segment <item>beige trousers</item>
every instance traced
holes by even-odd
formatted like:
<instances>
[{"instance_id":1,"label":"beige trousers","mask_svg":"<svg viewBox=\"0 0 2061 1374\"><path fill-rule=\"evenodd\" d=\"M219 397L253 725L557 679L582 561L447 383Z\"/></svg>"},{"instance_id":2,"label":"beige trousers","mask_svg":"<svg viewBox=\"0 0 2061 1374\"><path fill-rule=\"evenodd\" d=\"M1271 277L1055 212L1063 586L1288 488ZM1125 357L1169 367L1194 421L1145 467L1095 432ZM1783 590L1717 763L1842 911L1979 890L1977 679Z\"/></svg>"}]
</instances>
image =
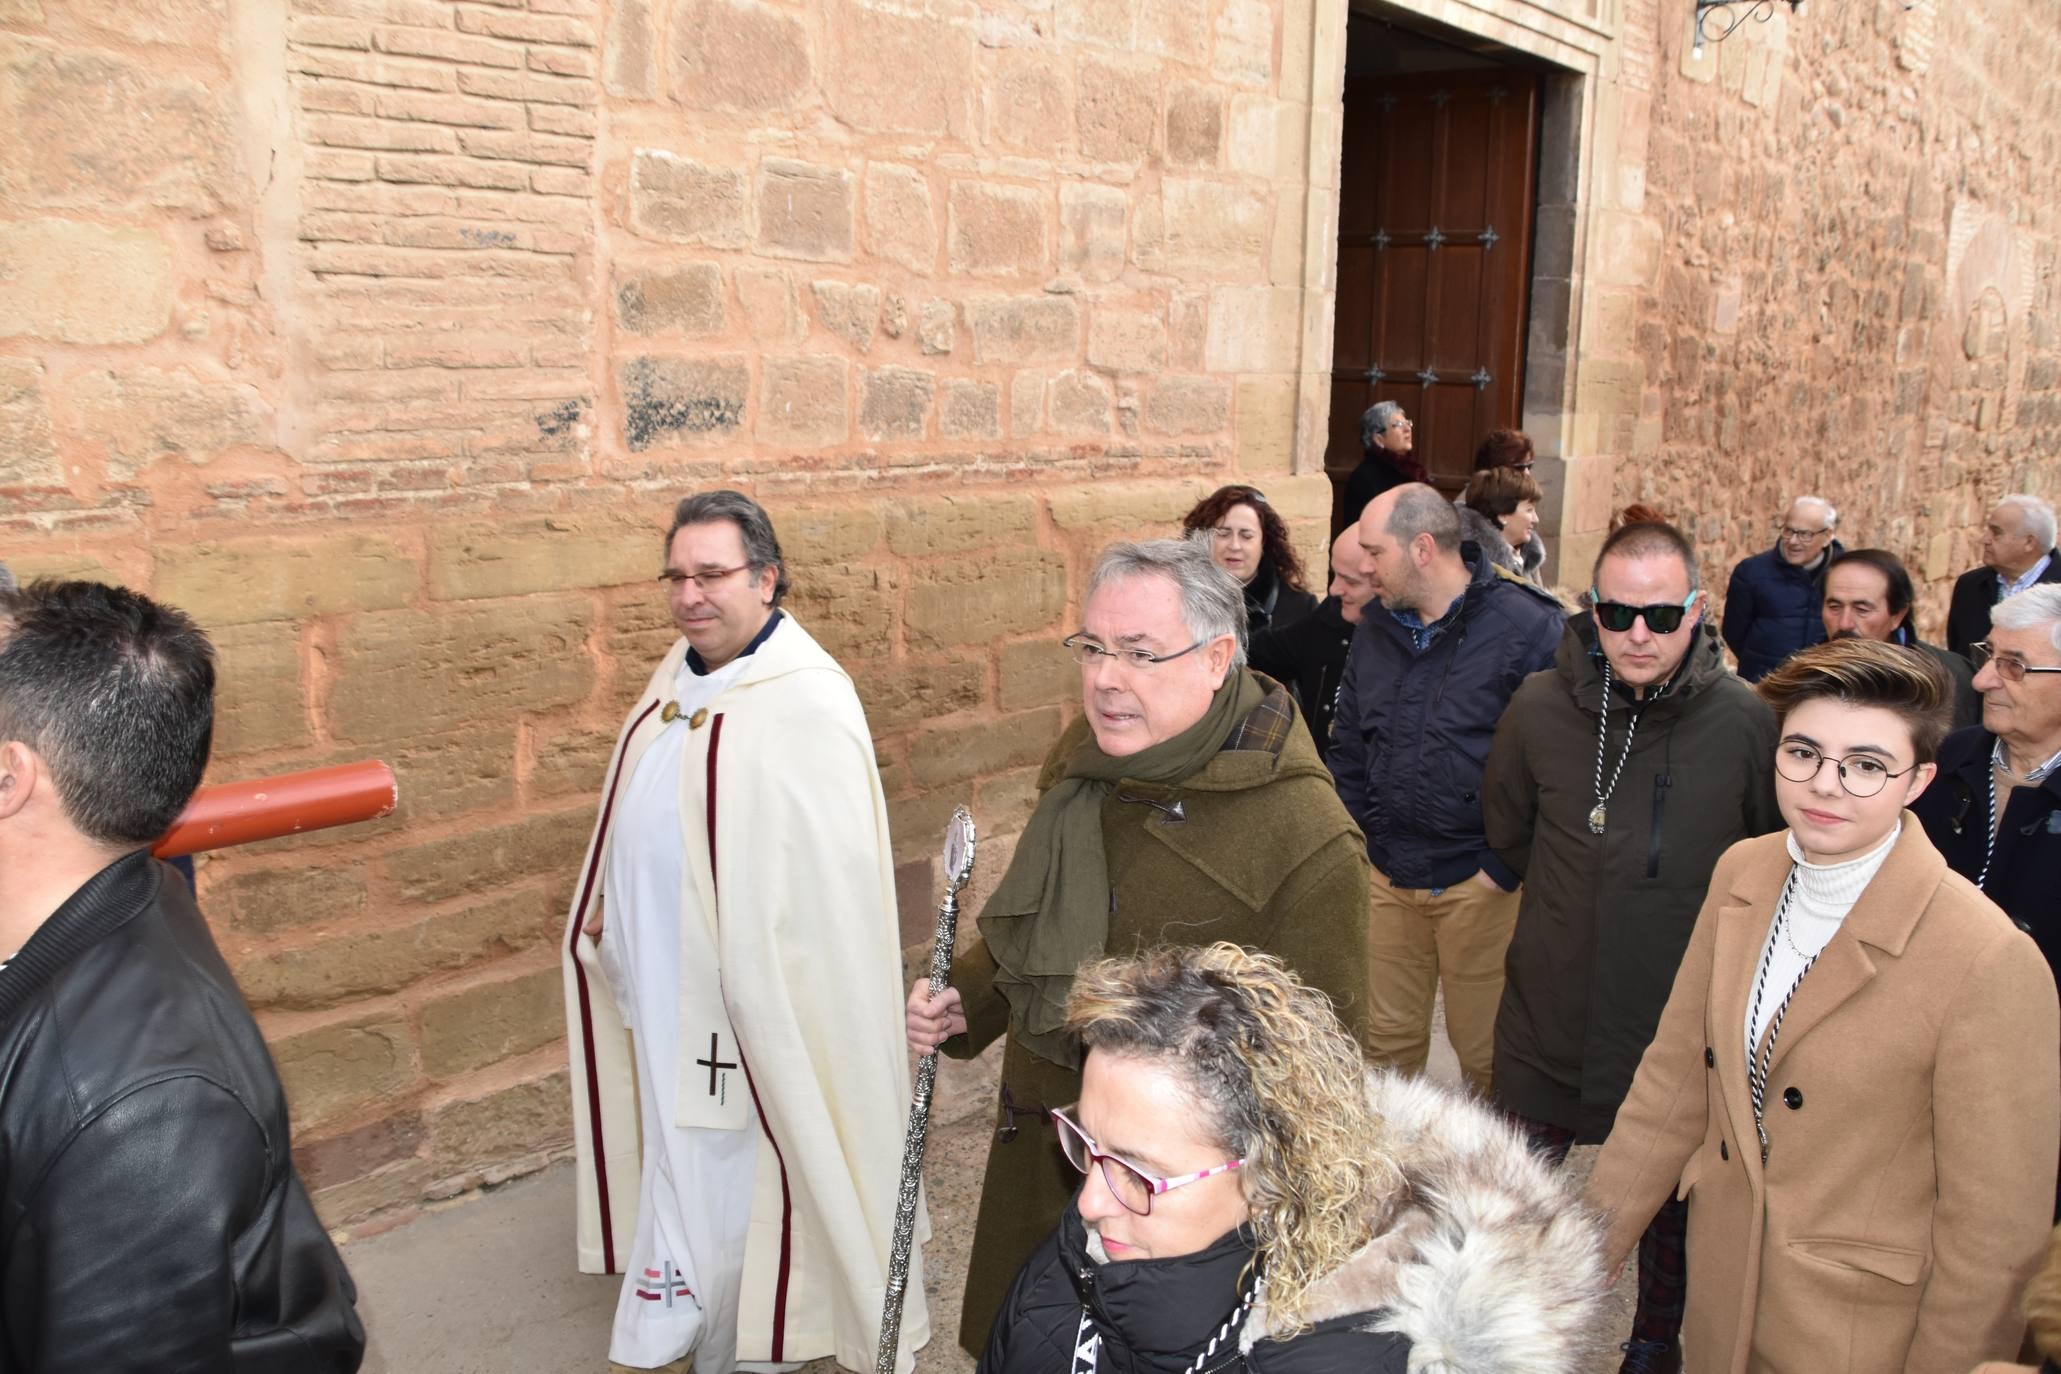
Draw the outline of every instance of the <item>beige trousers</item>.
<instances>
[{"instance_id":1,"label":"beige trousers","mask_svg":"<svg viewBox=\"0 0 2061 1374\"><path fill-rule=\"evenodd\" d=\"M1477 875L1441 891L1394 888L1376 871L1372 884L1367 1052L1371 1063L1420 1074L1427 1061L1435 998L1442 986L1448 1034L1468 1086L1486 1097L1491 1087L1494 1024L1505 980L1505 956L1518 912L1520 892L1504 892Z\"/></svg>"}]
</instances>

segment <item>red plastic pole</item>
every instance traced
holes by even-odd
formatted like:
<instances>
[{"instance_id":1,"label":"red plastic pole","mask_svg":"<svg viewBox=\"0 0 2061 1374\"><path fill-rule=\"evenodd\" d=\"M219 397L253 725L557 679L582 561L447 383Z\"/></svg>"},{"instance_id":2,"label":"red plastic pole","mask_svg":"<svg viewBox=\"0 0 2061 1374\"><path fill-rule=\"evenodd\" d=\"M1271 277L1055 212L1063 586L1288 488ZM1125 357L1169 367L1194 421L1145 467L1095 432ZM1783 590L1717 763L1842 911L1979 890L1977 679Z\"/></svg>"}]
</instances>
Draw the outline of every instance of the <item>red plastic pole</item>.
<instances>
[{"instance_id":1,"label":"red plastic pole","mask_svg":"<svg viewBox=\"0 0 2061 1374\"><path fill-rule=\"evenodd\" d=\"M368 761L203 788L197 791L170 831L152 849L156 857L167 858L376 819L393 813L398 801L397 781L391 769L383 762Z\"/></svg>"}]
</instances>

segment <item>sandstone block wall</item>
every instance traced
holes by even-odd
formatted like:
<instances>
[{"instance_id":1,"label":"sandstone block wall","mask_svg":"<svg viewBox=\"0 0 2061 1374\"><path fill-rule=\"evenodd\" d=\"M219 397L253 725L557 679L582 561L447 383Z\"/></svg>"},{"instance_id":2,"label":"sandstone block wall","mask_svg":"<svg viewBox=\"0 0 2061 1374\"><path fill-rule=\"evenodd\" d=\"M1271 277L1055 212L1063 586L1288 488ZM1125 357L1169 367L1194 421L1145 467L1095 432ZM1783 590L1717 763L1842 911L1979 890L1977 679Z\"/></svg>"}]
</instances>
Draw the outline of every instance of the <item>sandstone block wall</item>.
<instances>
[{"instance_id":1,"label":"sandstone block wall","mask_svg":"<svg viewBox=\"0 0 2061 1374\"><path fill-rule=\"evenodd\" d=\"M1311 60L1290 0L1061 0L906 7L846 0L158 0L145 5L0 0L0 550L17 572L118 578L192 611L215 636L224 675L215 780L379 756L400 774L402 810L382 823L205 858L200 899L273 1045L290 1093L302 1164L324 1214L336 1225L529 1169L569 1146L557 942L619 718L673 637L655 582L670 503L695 488L741 485L771 507L793 565L793 611L853 672L875 731L895 829L906 942L924 953L934 919L932 854L951 806L970 801L983 827L982 885L998 876L1078 681L1058 645L1094 552L1111 537L1168 532L1195 497L1232 476L1262 481L1322 575L1326 483L1294 472Z\"/></svg>"},{"instance_id":2,"label":"sandstone block wall","mask_svg":"<svg viewBox=\"0 0 2061 1374\"><path fill-rule=\"evenodd\" d=\"M1592 294L1580 386L1598 449L1620 453L1612 478L1579 492L1581 528L1595 530L1608 505L1644 499L1692 526L1716 579L1741 557L1772 546L1773 525L1790 496L1813 491L1837 503L1847 545L1886 547L1904 559L1920 587L1919 630L1938 643L1953 576L1978 563L1981 520L1998 495L2019 490L2061 499L2061 197L2052 174L2061 156L2061 94L2047 75L2061 56L2061 15L2044 3L1979 5L1875 0L1779 13L1693 55L1687 20L1667 5L1630 6L1615 132L1618 167L1599 169L1606 278Z\"/></svg>"}]
</instances>

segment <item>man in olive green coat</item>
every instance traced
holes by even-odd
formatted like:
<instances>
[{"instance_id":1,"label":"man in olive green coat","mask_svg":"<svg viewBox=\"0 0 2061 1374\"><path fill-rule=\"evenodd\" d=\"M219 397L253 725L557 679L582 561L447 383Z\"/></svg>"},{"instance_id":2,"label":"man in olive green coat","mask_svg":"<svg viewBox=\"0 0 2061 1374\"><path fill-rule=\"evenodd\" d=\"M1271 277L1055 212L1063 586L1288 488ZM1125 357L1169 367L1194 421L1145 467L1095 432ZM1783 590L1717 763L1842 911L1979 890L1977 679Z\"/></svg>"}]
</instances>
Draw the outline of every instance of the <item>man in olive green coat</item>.
<instances>
[{"instance_id":1,"label":"man in olive green coat","mask_svg":"<svg viewBox=\"0 0 2061 1374\"><path fill-rule=\"evenodd\" d=\"M999 1125L984 1181L960 1330L961 1346L980 1352L1009 1282L1057 1221L1082 1177L1064 1161L1044 1112L1073 1103L1079 1095L1079 1047L1061 1029L1066 993L1081 962L1161 944L1229 941L1278 955L1311 984L1326 991L1356 1035L1366 1018L1368 866L1363 838L1343 807L1287 690L1244 667L1242 591L1197 542L1163 540L1110 546L1090 580L1080 631L1065 642L1082 667L1084 719L1073 722L1050 752L1039 780L1040 800L979 923L982 939L959 959L951 985L935 1000L919 981L907 1005L911 1047L970 1058L1006 1032Z\"/></svg>"}]
</instances>

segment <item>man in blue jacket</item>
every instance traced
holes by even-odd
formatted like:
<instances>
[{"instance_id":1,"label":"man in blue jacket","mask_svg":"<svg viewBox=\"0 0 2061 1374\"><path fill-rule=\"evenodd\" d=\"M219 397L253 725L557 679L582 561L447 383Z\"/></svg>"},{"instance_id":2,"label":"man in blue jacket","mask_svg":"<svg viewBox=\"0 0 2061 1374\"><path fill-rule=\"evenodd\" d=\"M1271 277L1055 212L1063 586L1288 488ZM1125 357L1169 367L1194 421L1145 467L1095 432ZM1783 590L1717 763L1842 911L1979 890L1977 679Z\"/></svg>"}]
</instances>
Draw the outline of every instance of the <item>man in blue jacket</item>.
<instances>
[{"instance_id":1,"label":"man in blue jacket","mask_svg":"<svg viewBox=\"0 0 2061 1374\"><path fill-rule=\"evenodd\" d=\"M1742 560L1731 572L1721 623L1722 638L1737 659L1738 675L1751 683L1759 680L1797 650L1826 638L1820 611L1825 571L1829 561L1845 550L1835 537L1837 510L1821 497L1806 495L1794 499L1781 522L1775 547Z\"/></svg>"},{"instance_id":2,"label":"man in blue jacket","mask_svg":"<svg viewBox=\"0 0 2061 1374\"><path fill-rule=\"evenodd\" d=\"M1357 526L1376 594L1353 638L1335 718L1329 762L1345 805L1363 830L1374 869L1369 955L1368 1053L1371 1061L1415 1073L1425 1066L1435 994L1443 986L1449 1036L1468 1082L1485 1095L1490 1088L1494 1024L1504 984L1504 957L1518 911L1518 877L1492 852L1483 833L1482 774L1498 720L1522 679L1553 664L1566 614L1550 594L1497 570L1478 546L1461 542L1459 515L1432 487L1414 482L1383 493L1367 505Z\"/></svg>"}]
</instances>

